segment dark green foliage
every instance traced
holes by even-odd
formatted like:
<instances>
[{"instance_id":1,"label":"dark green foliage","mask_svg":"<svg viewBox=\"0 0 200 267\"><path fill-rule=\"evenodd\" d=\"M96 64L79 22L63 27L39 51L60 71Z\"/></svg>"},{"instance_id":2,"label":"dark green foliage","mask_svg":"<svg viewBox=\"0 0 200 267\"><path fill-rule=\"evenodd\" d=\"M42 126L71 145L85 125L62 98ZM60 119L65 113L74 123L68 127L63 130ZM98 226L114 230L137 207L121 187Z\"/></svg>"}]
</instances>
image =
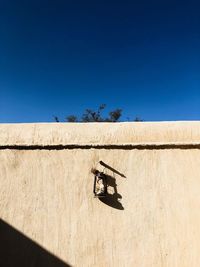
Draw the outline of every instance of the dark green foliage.
<instances>
[{"instance_id":1,"label":"dark green foliage","mask_svg":"<svg viewBox=\"0 0 200 267\"><path fill-rule=\"evenodd\" d=\"M104 109L105 109L106 105L105 104L101 104L103 105L100 105L98 109L97 110L97 111L92 110L90 109L86 109L84 114L82 116L81 121L84 122L102 122L106 120L104 119L103 119L101 114Z\"/></svg>"},{"instance_id":2,"label":"dark green foliage","mask_svg":"<svg viewBox=\"0 0 200 267\"><path fill-rule=\"evenodd\" d=\"M134 122L142 122L143 121L140 117L136 116L134 120Z\"/></svg>"},{"instance_id":3,"label":"dark green foliage","mask_svg":"<svg viewBox=\"0 0 200 267\"><path fill-rule=\"evenodd\" d=\"M69 122L118 122L120 119L122 115L122 109L117 108L114 110L109 112L107 116L103 116L102 112L103 112L106 107L106 105L105 104L101 104L98 108L97 110L90 109L86 109L84 113L82 115L80 119L76 116L74 115L70 115L66 117L66 121ZM139 117L137 115L133 121L138 122L142 122L143 120ZM57 122L59 122L60 121L58 117L56 116L54 116L54 120ZM128 120L129 121L130 121L129 117Z\"/></svg>"},{"instance_id":4,"label":"dark green foliage","mask_svg":"<svg viewBox=\"0 0 200 267\"><path fill-rule=\"evenodd\" d=\"M109 121L112 122L117 122L121 116L122 114L122 109L116 109L116 110L109 112Z\"/></svg>"},{"instance_id":5,"label":"dark green foliage","mask_svg":"<svg viewBox=\"0 0 200 267\"><path fill-rule=\"evenodd\" d=\"M82 116L81 121L84 122L115 122L119 121L120 116L121 118L122 113L122 109L116 109L110 112L108 117L104 117L102 116L102 112L105 108L106 106L107 105L103 104L99 106L99 108L95 111L90 109L86 109L85 113Z\"/></svg>"},{"instance_id":6,"label":"dark green foliage","mask_svg":"<svg viewBox=\"0 0 200 267\"><path fill-rule=\"evenodd\" d=\"M59 122L59 118L57 116L53 116L55 122Z\"/></svg>"},{"instance_id":7,"label":"dark green foliage","mask_svg":"<svg viewBox=\"0 0 200 267\"><path fill-rule=\"evenodd\" d=\"M73 115L70 115L66 117L66 121L69 122L78 122L78 121L77 117Z\"/></svg>"}]
</instances>

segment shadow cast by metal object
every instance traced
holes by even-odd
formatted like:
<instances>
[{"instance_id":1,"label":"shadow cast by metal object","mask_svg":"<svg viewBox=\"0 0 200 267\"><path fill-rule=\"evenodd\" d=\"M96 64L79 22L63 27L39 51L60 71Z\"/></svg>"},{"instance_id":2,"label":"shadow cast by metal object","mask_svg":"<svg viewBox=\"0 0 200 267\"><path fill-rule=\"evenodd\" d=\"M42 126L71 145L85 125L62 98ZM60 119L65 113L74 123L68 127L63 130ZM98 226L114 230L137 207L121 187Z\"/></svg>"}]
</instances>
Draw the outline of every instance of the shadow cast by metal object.
<instances>
[{"instance_id":1,"label":"shadow cast by metal object","mask_svg":"<svg viewBox=\"0 0 200 267\"><path fill-rule=\"evenodd\" d=\"M63 267L70 267L70 265L66 263L52 254L46 250L17 230L2 220L0 218L0 266L5 267Z\"/></svg>"},{"instance_id":2,"label":"shadow cast by metal object","mask_svg":"<svg viewBox=\"0 0 200 267\"><path fill-rule=\"evenodd\" d=\"M112 167L108 165L102 161L99 161L100 164L111 171L115 173L124 178L126 178L126 176L118 171Z\"/></svg>"},{"instance_id":3,"label":"shadow cast by metal object","mask_svg":"<svg viewBox=\"0 0 200 267\"><path fill-rule=\"evenodd\" d=\"M109 206L116 209L123 210L124 210L124 207L123 207L121 202L119 202L119 198L120 199L122 198L120 194L113 193L115 194L108 194L104 197L103 198L99 198L100 201Z\"/></svg>"},{"instance_id":4,"label":"shadow cast by metal object","mask_svg":"<svg viewBox=\"0 0 200 267\"><path fill-rule=\"evenodd\" d=\"M108 175L106 175L107 185L108 188L109 186L113 188L113 193L111 193L108 191L105 197L99 198L100 201L109 206L116 209L123 210L124 210L124 208L120 200L122 199L122 196L118 193L117 189L116 178Z\"/></svg>"}]
</instances>

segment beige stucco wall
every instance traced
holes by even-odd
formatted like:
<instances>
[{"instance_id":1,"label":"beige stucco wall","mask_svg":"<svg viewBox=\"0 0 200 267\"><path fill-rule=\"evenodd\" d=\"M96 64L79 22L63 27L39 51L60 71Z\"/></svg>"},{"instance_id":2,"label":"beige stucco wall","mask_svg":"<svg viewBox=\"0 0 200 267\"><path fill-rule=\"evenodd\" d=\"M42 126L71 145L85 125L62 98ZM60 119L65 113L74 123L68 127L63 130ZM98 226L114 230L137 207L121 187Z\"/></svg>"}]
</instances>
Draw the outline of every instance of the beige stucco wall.
<instances>
[{"instance_id":1,"label":"beige stucco wall","mask_svg":"<svg viewBox=\"0 0 200 267\"><path fill-rule=\"evenodd\" d=\"M177 147L172 149L132 149L128 150L120 149L99 149L95 148L87 149L34 150L0 149L0 217L6 222L11 225L44 248L72 266L123 267L195 267L200 266L200 169L200 149L181 149ZM100 159L107 164L126 176L126 179L109 170L104 170L109 175L116 179L117 191L122 197L120 201L124 209L118 209L111 205L104 203L93 197L93 177L90 172L91 167L95 167L101 170L105 169L98 163ZM141 136L141 140L151 143L155 138L151 136L152 132L162 128L163 136L157 139L163 144L169 140L188 143L200 141L199 131L200 123L195 121L194 125L182 122L177 131L177 123L167 124L171 131L166 140L164 136L164 128L162 124L139 124L146 129L146 135ZM15 140L20 140L29 145L30 140L36 140L35 135L26 141L27 128L20 136L14 133L16 125L3 125L5 133L1 135L1 145L14 144ZM120 142L133 142L133 137L125 140L122 133L128 134L127 130L133 127L136 132L137 125L125 124L129 127L116 124L115 132L119 126L121 133L120 139L115 135L107 142ZM54 127L54 135L63 140L63 136L59 136L59 124L50 125L36 126L44 131L48 140L52 138L51 132ZM99 137L96 129L96 134L102 144L101 135L106 139L106 131L111 131L112 125L105 126L97 127L102 127ZM93 143L85 132L79 133L80 141L85 139ZM73 137L73 127L80 127L67 125L69 133ZM92 124L83 126L92 130ZM109 191L111 195L114 187L110 186ZM13 137L7 138L7 143L5 137L9 135ZM41 140L45 141L45 134L43 136ZM79 142L75 135L75 143ZM140 142L139 134L136 141ZM183 135L186 128L188 133ZM179 133L177 139L175 133ZM55 145L57 139L53 139Z\"/></svg>"},{"instance_id":2,"label":"beige stucco wall","mask_svg":"<svg viewBox=\"0 0 200 267\"><path fill-rule=\"evenodd\" d=\"M72 144L85 145L103 145L116 144L120 145L131 144L167 144L200 143L200 121L187 122L181 121L179 122L134 122L130 123L126 122L122 123L51 123L47 124L43 123L15 124L0 124L0 146L3 145L68 145Z\"/></svg>"}]
</instances>

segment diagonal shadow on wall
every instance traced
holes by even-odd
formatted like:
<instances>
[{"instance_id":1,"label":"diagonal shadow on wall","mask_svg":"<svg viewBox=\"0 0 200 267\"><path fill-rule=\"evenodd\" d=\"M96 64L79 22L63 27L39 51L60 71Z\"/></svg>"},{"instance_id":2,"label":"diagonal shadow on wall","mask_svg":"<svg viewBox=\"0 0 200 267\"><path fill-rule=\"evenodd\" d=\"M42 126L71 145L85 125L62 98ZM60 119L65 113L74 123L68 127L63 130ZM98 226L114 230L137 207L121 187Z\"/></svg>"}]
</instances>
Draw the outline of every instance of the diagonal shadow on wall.
<instances>
[{"instance_id":1,"label":"diagonal shadow on wall","mask_svg":"<svg viewBox=\"0 0 200 267\"><path fill-rule=\"evenodd\" d=\"M2 220L0 218L0 266L5 267L70 267L70 265L64 262L46 250L14 228Z\"/></svg>"},{"instance_id":2,"label":"diagonal shadow on wall","mask_svg":"<svg viewBox=\"0 0 200 267\"><path fill-rule=\"evenodd\" d=\"M121 202L122 196L118 193L117 189L117 186L115 177L109 176L111 175L106 175L107 181L107 185L113 188L114 192L112 194L108 192L107 193L105 197L101 198L99 198L100 201L109 206L116 209L123 210L124 210L124 208Z\"/></svg>"}]
</instances>

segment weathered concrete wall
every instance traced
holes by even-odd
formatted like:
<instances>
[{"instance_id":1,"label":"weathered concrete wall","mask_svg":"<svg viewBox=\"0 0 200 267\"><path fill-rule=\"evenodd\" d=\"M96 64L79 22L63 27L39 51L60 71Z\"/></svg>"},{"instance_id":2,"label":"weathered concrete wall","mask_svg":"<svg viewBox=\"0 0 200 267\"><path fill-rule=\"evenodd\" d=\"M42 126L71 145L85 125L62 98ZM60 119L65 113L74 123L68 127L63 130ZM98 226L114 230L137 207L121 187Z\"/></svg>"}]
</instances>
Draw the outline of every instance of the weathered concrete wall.
<instances>
[{"instance_id":1,"label":"weathered concrete wall","mask_svg":"<svg viewBox=\"0 0 200 267\"><path fill-rule=\"evenodd\" d=\"M0 216L7 223L15 228L47 250L72 266L123 267L131 266L139 267L195 267L200 266L200 256L199 252L200 244L200 148L181 149L177 147L172 149L133 149L110 149L106 148L74 149L61 148L57 150L45 149L28 150L20 149L0 149ZM110 177L109 193L113 194L115 180L117 185L117 192L122 196L121 200L111 196L109 200L105 203L93 197L93 177L90 172L91 167L95 167L106 172ZM166 140L192 143L190 136L196 136L192 141L199 142L200 138L197 133L200 123L188 124L182 122L177 131L177 123L169 126L171 131ZM1 145L13 145L14 140L22 140L24 145L29 145L25 138L14 134L16 125L9 126L12 131L12 143L7 137L7 144L4 138L11 133L4 128L4 134L1 140ZM126 178L98 164L100 160L126 176ZM40 127L45 129L47 138L51 139L52 135L48 133L48 127L52 129L53 125ZM109 123L101 132L102 138L106 140L106 127L112 129ZM164 124L154 124L164 132ZM182 141L179 137L185 135L181 132L187 128L187 133ZM59 137L59 128L56 124L55 136ZM153 123L150 125L149 132L155 131ZM128 124L128 129L132 127L137 130L137 125ZM142 124L148 135L148 124ZM84 131L81 136L82 140L88 137ZM165 145L166 139L162 137L159 142ZM143 140L148 143L148 137L142 136ZM126 126L119 124L121 132ZM113 135L112 143L119 138ZM69 133L73 137L73 125ZM103 144L99 135L99 143ZM176 140L176 130L179 134ZM127 127L124 130L127 135ZM56 145L57 139L53 139ZM121 137L124 143L126 140ZM140 141L138 136L137 143Z\"/></svg>"},{"instance_id":2,"label":"weathered concrete wall","mask_svg":"<svg viewBox=\"0 0 200 267\"><path fill-rule=\"evenodd\" d=\"M154 122L118 123L51 123L47 124L43 123L33 124L34 123L26 124L0 124L0 146L4 145L68 145L72 144L87 145L108 145L113 144L117 145L134 144L191 144L200 142L200 122L195 121L191 122L166 122L158 123Z\"/></svg>"}]
</instances>

